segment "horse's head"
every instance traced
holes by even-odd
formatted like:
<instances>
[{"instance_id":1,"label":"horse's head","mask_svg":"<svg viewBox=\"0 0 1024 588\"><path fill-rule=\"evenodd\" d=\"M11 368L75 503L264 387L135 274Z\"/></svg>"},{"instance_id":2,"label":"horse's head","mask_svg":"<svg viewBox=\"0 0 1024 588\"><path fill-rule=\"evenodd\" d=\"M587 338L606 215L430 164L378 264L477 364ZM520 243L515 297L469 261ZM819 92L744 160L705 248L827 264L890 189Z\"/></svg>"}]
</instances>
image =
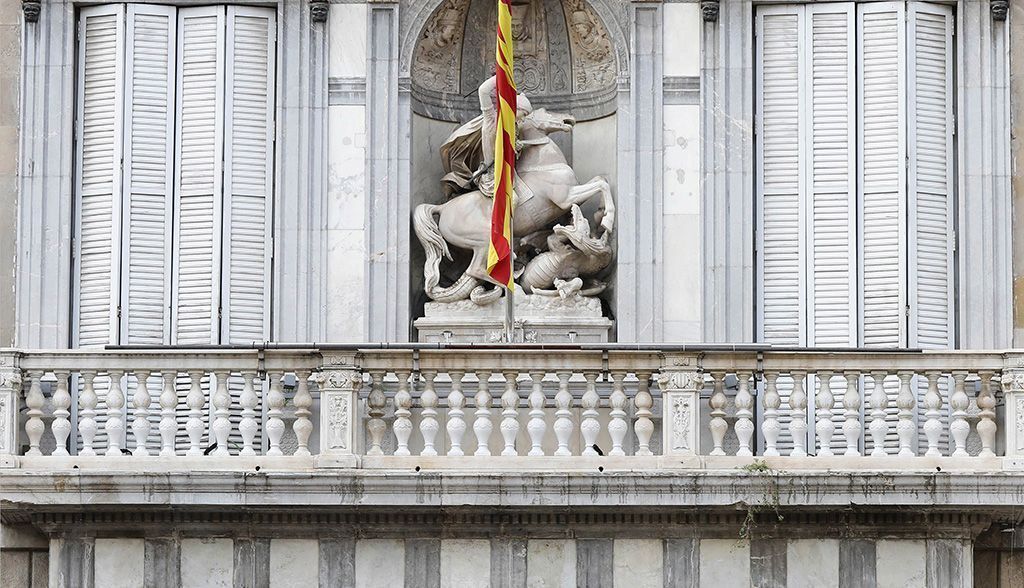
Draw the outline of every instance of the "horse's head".
<instances>
[{"instance_id":1,"label":"horse's head","mask_svg":"<svg viewBox=\"0 0 1024 588\"><path fill-rule=\"evenodd\" d=\"M547 134L555 132L570 132L576 123L576 119L572 115L550 112L543 108L540 108L533 111L528 117L533 123L537 129Z\"/></svg>"}]
</instances>

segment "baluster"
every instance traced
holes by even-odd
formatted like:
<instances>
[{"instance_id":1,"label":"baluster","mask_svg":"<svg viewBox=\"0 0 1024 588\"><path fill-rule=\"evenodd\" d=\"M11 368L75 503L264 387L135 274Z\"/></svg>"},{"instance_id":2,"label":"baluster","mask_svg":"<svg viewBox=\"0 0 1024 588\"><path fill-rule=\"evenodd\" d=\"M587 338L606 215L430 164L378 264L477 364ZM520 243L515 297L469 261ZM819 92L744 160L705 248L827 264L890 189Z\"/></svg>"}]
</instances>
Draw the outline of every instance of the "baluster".
<instances>
[{"instance_id":1,"label":"baluster","mask_svg":"<svg viewBox=\"0 0 1024 588\"><path fill-rule=\"evenodd\" d=\"M81 372L80 376L82 380L82 391L79 395L79 432L81 436L83 445L78 456L95 456L94 439L98 428L95 419L98 400L94 387L94 380L97 374L95 371L87 370Z\"/></svg>"},{"instance_id":2,"label":"baluster","mask_svg":"<svg viewBox=\"0 0 1024 588\"><path fill-rule=\"evenodd\" d=\"M42 455L39 447L40 441L45 429L45 425L42 419L45 399L41 389L41 380L43 372L33 371L28 373L30 380L29 392L26 396L27 414L28 419L25 428L29 441L30 449L26 452L26 456L37 456Z\"/></svg>"},{"instance_id":3,"label":"baluster","mask_svg":"<svg viewBox=\"0 0 1024 588\"><path fill-rule=\"evenodd\" d=\"M382 387L384 372L378 371L370 371L371 381L371 390L368 397L368 411L369 421L367 426L370 436L370 447L367 451L367 455L374 456L379 456L384 454L381 446L386 428L383 418L386 399Z\"/></svg>"},{"instance_id":4,"label":"baluster","mask_svg":"<svg viewBox=\"0 0 1024 588\"><path fill-rule=\"evenodd\" d=\"M977 430L981 441L982 447L978 455L980 457L996 457L993 449L997 427L995 421L995 409L996 402L991 388L993 372L979 372L980 386L976 401L979 409L979 421L977 425Z\"/></svg>"},{"instance_id":5,"label":"baluster","mask_svg":"<svg viewBox=\"0 0 1024 588\"><path fill-rule=\"evenodd\" d=\"M446 428L450 441L450 448L447 455L452 456L464 456L464 451L461 446L462 439L467 428L464 418L464 411L465 397L462 392L462 380L465 372L449 372L451 383L451 389L448 395L448 417Z\"/></svg>"},{"instance_id":6,"label":"baluster","mask_svg":"<svg viewBox=\"0 0 1024 588\"><path fill-rule=\"evenodd\" d=\"M106 456L118 456L122 454L121 449L122 436L125 430L124 423L122 419L122 410L125 404L125 399L121 389L121 379L124 373L123 371L110 371L110 384L107 394L107 420L105 424L105 430L107 434L108 447L106 451Z\"/></svg>"},{"instance_id":7,"label":"baluster","mask_svg":"<svg viewBox=\"0 0 1024 588\"><path fill-rule=\"evenodd\" d=\"M420 401L422 407L421 420L419 424L419 429L423 438L424 446L421 452L420 456L434 456L438 455L435 445L435 439L439 429L439 424L436 418L438 401L434 381L437 373L425 370L422 374L424 381L424 389L421 394Z\"/></svg>"},{"instance_id":8,"label":"baluster","mask_svg":"<svg viewBox=\"0 0 1024 588\"><path fill-rule=\"evenodd\" d=\"M954 450L951 456L958 457L965 457L970 456L966 450L966 441L970 431L970 426L966 419L967 411L969 404L969 399L965 391L965 381L968 374L962 371L957 371L952 374L954 381L954 392L951 397L950 402L952 412L951 416L950 433L954 440Z\"/></svg>"},{"instance_id":9,"label":"baluster","mask_svg":"<svg viewBox=\"0 0 1024 588\"><path fill-rule=\"evenodd\" d=\"M175 382L178 375L173 371L162 371L163 387L159 400L161 411L161 420L159 424L159 429L161 437L161 447L160 456L175 456L175 438L177 434L177 422L176 418L177 396Z\"/></svg>"},{"instance_id":10,"label":"baluster","mask_svg":"<svg viewBox=\"0 0 1024 588\"><path fill-rule=\"evenodd\" d=\"M239 429L243 445L239 455L248 456L257 455L254 446L255 437L258 427L256 419L256 408L259 400L255 390L254 380L257 375L253 372L246 371L241 373L243 381L243 388L240 398L240 403L242 407Z\"/></svg>"},{"instance_id":11,"label":"baluster","mask_svg":"<svg viewBox=\"0 0 1024 588\"><path fill-rule=\"evenodd\" d=\"M559 389L555 397L556 410L554 428L558 446L555 452L555 456L571 456L568 445L573 429L571 407L573 398L569 390L569 380L572 374L568 372L556 372L559 382Z\"/></svg>"},{"instance_id":12,"label":"baluster","mask_svg":"<svg viewBox=\"0 0 1024 588\"><path fill-rule=\"evenodd\" d=\"M938 388L938 380L941 374L937 372L931 371L926 373L928 385L924 400L926 412L925 413L926 421L923 428L927 439L928 448L924 456L942 456L938 446L943 427L940 419L941 415L942 401Z\"/></svg>"},{"instance_id":13,"label":"baluster","mask_svg":"<svg viewBox=\"0 0 1024 588\"><path fill-rule=\"evenodd\" d=\"M520 427L518 419L519 392L518 394L517 372L512 371L503 373L506 383L504 392L501 398L503 420L500 425L500 431L503 437L504 445L501 455L506 456L514 456L518 455L515 445L516 438Z\"/></svg>"},{"instance_id":14,"label":"baluster","mask_svg":"<svg viewBox=\"0 0 1024 588\"><path fill-rule=\"evenodd\" d=\"M269 390L267 396L267 418L266 429L269 445L266 455L271 456L279 456L284 455L279 445L284 432L283 411L286 400L282 390L282 380L283 374L279 372L272 372L267 374L269 379Z\"/></svg>"},{"instance_id":15,"label":"baluster","mask_svg":"<svg viewBox=\"0 0 1024 588\"><path fill-rule=\"evenodd\" d=\"M186 397L186 403L189 408L189 415L185 427L189 440L189 448L185 455L194 456L202 455L203 451L200 445L204 427L202 420L203 410L205 403L205 397L201 385L201 380L204 374L202 371L195 370L187 372L190 379L190 390Z\"/></svg>"},{"instance_id":16,"label":"baluster","mask_svg":"<svg viewBox=\"0 0 1024 588\"><path fill-rule=\"evenodd\" d=\"M649 391L650 373L637 373L638 383L637 393L634 398L634 403L636 410L636 421L634 425L634 431L637 438L638 445L635 455L642 456L649 456L653 454L650 448L650 440L654 431L652 418L653 399Z\"/></svg>"},{"instance_id":17,"label":"baluster","mask_svg":"<svg viewBox=\"0 0 1024 588\"><path fill-rule=\"evenodd\" d=\"M148 382L151 375L151 371L136 371L137 386L133 399L134 415L131 427L136 445L132 455L139 456L145 456L149 455L147 443L151 426L148 420L152 398L149 391Z\"/></svg>"},{"instance_id":18,"label":"baluster","mask_svg":"<svg viewBox=\"0 0 1024 588\"><path fill-rule=\"evenodd\" d=\"M532 389L528 399L529 405L531 409L529 413L530 419L527 428L531 441L532 446L528 454L530 456L543 456L544 454L542 447L543 438L546 431L546 424L544 418L544 412L545 396L543 390L542 381L544 376L544 372L531 372L530 375L532 382Z\"/></svg>"},{"instance_id":19,"label":"baluster","mask_svg":"<svg viewBox=\"0 0 1024 588\"><path fill-rule=\"evenodd\" d=\"M597 418L599 413L597 409L599 404L600 398L596 391L596 385L597 373L588 372L583 375L587 383L585 392L582 398L583 411L582 415L581 430L584 446L581 455L592 456L599 455L594 447L601 428Z\"/></svg>"},{"instance_id":20,"label":"baluster","mask_svg":"<svg viewBox=\"0 0 1024 588\"><path fill-rule=\"evenodd\" d=\"M739 444L736 454L738 456L753 456L750 445L754 429L752 418L753 398L749 391L749 382L751 375L748 371L736 374L739 380L739 388L735 400L737 421L735 425L735 429Z\"/></svg>"},{"instance_id":21,"label":"baluster","mask_svg":"<svg viewBox=\"0 0 1024 588\"><path fill-rule=\"evenodd\" d=\"M612 456L624 456L625 452L622 445L627 432L626 414L625 410L628 400L623 389L623 381L626 373L614 372L609 375L612 381L613 389L609 398L610 412L610 421L608 425L609 436L611 437L612 447L608 454Z\"/></svg>"},{"instance_id":22,"label":"baluster","mask_svg":"<svg viewBox=\"0 0 1024 588\"><path fill-rule=\"evenodd\" d=\"M834 424L831 419L831 411L834 405L834 397L831 391L831 380L834 373L827 371L818 373L818 391L815 399L816 417L816 424L815 428L818 438L819 446L817 456L832 456L831 443L835 428Z\"/></svg>"},{"instance_id":23,"label":"baluster","mask_svg":"<svg viewBox=\"0 0 1024 588\"><path fill-rule=\"evenodd\" d=\"M709 455L716 456L724 456L726 454L723 448L724 439L729 425L725 419L726 414L725 407L728 401L724 391L725 373L711 373L714 380L713 385L713 393L709 400L710 412L711 417L709 427L712 436L713 448Z\"/></svg>"},{"instance_id":24,"label":"baluster","mask_svg":"<svg viewBox=\"0 0 1024 588\"><path fill-rule=\"evenodd\" d=\"M763 400L764 420L761 427L765 440L764 456L776 456L780 455L777 449L777 441L781 428L778 420L779 410L781 406L781 399L777 389L777 383L778 373L767 371L764 375L766 380L765 389L765 395Z\"/></svg>"},{"instance_id":25,"label":"baluster","mask_svg":"<svg viewBox=\"0 0 1024 588\"><path fill-rule=\"evenodd\" d=\"M68 456L67 441L71 430L70 415L71 397L68 390L69 371L57 371L53 373L57 379L56 388L52 398L54 419L51 425L51 429L55 439L55 448L52 455L57 456Z\"/></svg>"},{"instance_id":26,"label":"baluster","mask_svg":"<svg viewBox=\"0 0 1024 588\"><path fill-rule=\"evenodd\" d=\"M915 397L911 389L911 381L914 376L913 372L899 372L900 386L897 398L898 415L897 432L900 447L898 455L906 457L917 455L912 445L916 427L912 417L916 402Z\"/></svg>"},{"instance_id":27,"label":"baluster","mask_svg":"<svg viewBox=\"0 0 1024 588\"><path fill-rule=\"evenodd\" d=\"M806 372L796 371L791 373L793 380L793 387L790 397L790 403L792 414L789 426L791 436L794 445L790 455L794 457L807 457L806 447L808 426L807 421L807 403L808 399L805 390Z\"/></svg>"},{"instance_id":28,"label":"baluster","mask_svg":"<svg viewBox=\"0 0 1024 588\"><path fill-rule=\"evenodd\" d=\"M297 447L293 455L300 456L311 456L308 446L308 442L313 429L313 425L310 419L313 400L309 388L309 378L312 373L308 370L296 370L297 384L296 393L293 399L296 419L293 424L293 428L297 441Z\"/></svg>"},{"instance_id":29,"label":"baluster","mask_svg":"<svg viewBox=\"0 0 1024 588\"><path fill-rule=\"evenodd\" d=\"M229 456L228 442L231 429L231 424L229 419L231 399L228 389L228 380L229 372L219 371L214 374L216 379L216 390L211 398L214 410L214 420L211 428L215 438L216 447L212 453L216 456Z\"/></svg>"},{"instance_id":30,"label":"baluster","mask_svg":"<svg viewBox=\"0 0 1024 588\"><path fill-rule=\"evenodd\" d=\"M490 456L489 439L493 429L493 425L490 418L491 414L490 407L492 397L488 389L488 382L491 372L475 372L478 379L478 391L474 398L476 418L473 425L473 430L477 440L477 448L474 455L479 456Z\"/></svg>"},{"instance_id":31,"label":"baluster","mask_svg":"<svg viewBox=\"0 0 1024 588\"><path fill-rule=\"evenodd\" d=\"M884 445L885 436L888 431L888 425L886 421L886 409L888 401L884 385L884 381L888 374L884 372L872 372L872 392L870 396L871 414L872 419L869 428L873 443L871 456L883 456L887 455Z\"/></svg>"},{"instance_id":32,"label":"baluster","mask_svg":"<svg viewBox=\"0 0 1024 588\"><path fill-rule=\"evenodd\" d=\"M398 390L394 398L395 414L395 420L393 424L393 431L397 444L394 454L396 456L409 456L408 442L412 433L411 413L412 397L409 390L409 383L410 371L395 372L398 380Z\"/></svg>"},{"instance_id":33,"label":"baluster","mask_svg":"<svg viewBox=\"0 0 1024 588\"><path fill-rule=\"evenodd\" d=\"M848 371L843 374L847 382L847 387L843 399L844 414L845 418L842 428L846 443L845 456L860 456L859 445L862 429L860 421L860 411L861 399L859 389L859 373Z\"/></svg>"}]
</instances>

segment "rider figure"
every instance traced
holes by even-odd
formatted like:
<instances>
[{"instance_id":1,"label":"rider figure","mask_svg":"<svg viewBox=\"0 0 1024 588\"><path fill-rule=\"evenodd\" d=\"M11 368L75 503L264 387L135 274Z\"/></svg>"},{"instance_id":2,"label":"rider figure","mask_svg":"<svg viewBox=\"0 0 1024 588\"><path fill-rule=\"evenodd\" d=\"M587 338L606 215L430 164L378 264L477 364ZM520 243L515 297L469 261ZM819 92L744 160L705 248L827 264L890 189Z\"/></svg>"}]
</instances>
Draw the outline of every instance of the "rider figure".
<instances>
[{"instance_id":1,"label":"rider figure","mask_svg":"<svg viewBox=\"0 0 1024 588\"><path fill-rule=\"evenodd\" d=\"M481 129L481 148L482 154L481 165L474 175L478 186L485 196L493 198L494 188L494 154L498 120L497 116L498 110L497 99L496 76L492 76L481 84L478 90L478 98L483 119ZM533 111L531 103L525 95L517 93L517 122ZM517 139L516 151L519 147Z\"/></svg>"}]
</instances>

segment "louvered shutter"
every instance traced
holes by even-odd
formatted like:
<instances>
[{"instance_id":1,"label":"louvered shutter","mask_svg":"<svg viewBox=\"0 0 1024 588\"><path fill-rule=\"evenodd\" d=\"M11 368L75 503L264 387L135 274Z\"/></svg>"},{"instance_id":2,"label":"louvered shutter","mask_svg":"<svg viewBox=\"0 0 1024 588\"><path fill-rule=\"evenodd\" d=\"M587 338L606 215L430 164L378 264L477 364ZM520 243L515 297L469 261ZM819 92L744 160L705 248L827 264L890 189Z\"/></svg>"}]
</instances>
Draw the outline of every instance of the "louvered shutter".
<instances>
[{"instance_id":1,"label":"louvered shutter","mask_svg":"<svg viewBox=\"0 0 1024 588\"><path fill-rule=\"evenodd\" d=\"M907 254L903 229L906 225L905 70L905 7L903 3L865 3L858 5L859 43L859 153L862 247L861 274L862 284L862 344L867 347L899 347L906 344L904 315Z\"/></svg>"},{"instance_id":2,"label":"louvered shutter","mask_svg":"<svg viewBox=\"0 0 1024 588\"><path fill-rule=\"evenodd\" d=\"M131 4L127 6L125 57L125 113L122 215L122 224L121 343L161 345L170 343L170 319L171 239L174 175L174 112L176 57L176 12L173 7ZM159 374L149 380L149 389L153 400L148 418L152 424L148 447L159 447L159 412L157 399L162 386ZM134 418L133 398L137 389L135 378L127 378L124 385L129 425ZM129 434L128 449L134 449L135 437Z\"/></svg>"},{"instance_id":3,"label":"louvered shutter","mask_svg":"<svg viewBox=\"0 0 1024 588\"><path fill-rule=\"evenodd\" d=\"M241 344L266 341L269 336L269 319L271 216L273 183L275 36L275 14L273 10L261 8L229 6L227 10L225 137L223 282L222 286L224 343Z\"/></svg>"},{"instance_id":4,"label":"louvered shutter","mask_svg":"<svg viewBox=\"0 0 1024 588\"><path fill-rule=\"evenodd\" d=\"M953 97L953 19L951 6L911 3L908 7L908 201L909 289L909 346L930 349L949 349L954 345L953 189L953 161L954 129L952 113ZM947 378L940 378L940 395L943 399L940 450L948 454L949 383ZM919 377L918 388L919 452L927 450L927 440L923 433L926 409L924 402L926 383Z\"/></svg>"},{"instance_id":5,"label":"louvered shutter","mask_svg":"<svg viewBox=\"0 0 1024 588\"><path fill-rule=\"evenodd\" d=\"M172 342L178 344L219 344L221 210L222 200L224 81L224 7L195 7L178 9L178 44L179 62L176 99L178 136L176 150L175 244L172 295L174 312Z\"/></svg>"},{"instance_id":6,"label":"louvered shutter","mask_svg":"<svg viewBox=\"0 0 1024 588\"><path fill-rule=\"evenodd\" d=\"M122 178L121 174L124 98L124 7L119 5L82 8L79 16L76 157L76 197L77 219L75 247L75 280L73 348L101 347L118 343L118 324L120 269L120 242ZM109 388L109 377L100 373L93 382L98 401L95 418L98 428L93 445L100 453L106 446L106 392ZM81 439L76 433L77 445L81 446ZM81 381L75 385L80 391Z\"/></svg>"},{"instance_id":7,"label":"louvered shutter","mask_svg":"<svg viewBox=\"0 0 1024 588\"><path fill-rule=\"evenodd\" d=\"M80 15L79 54L76 149L77 191L76 206L78 211L75 259L76 281L74 347L101 346L118 342L118 323L120 251L119 244L123 110L123 56L124 38L122 5L82 8Z\"/></svg>"},{"instance_id":8,"label":"louvered shutter","mask_svg":"<svg viewBox=\"0 0 1024 588\"><path fill-rule=\"evenodd\" d=\"M761 273L760 340L782 346L800 346L805 344L806 338L804 234L801 194L805 191L802 157L802 138L805 132L801 111L804 95L800 80L802 59L803 11L801 5L763 7L757 11L757 50L759 56L757 74L757 123L756 136L758 199L761 214L758 235L758 260Z\"/></svg>"}]
</instances>

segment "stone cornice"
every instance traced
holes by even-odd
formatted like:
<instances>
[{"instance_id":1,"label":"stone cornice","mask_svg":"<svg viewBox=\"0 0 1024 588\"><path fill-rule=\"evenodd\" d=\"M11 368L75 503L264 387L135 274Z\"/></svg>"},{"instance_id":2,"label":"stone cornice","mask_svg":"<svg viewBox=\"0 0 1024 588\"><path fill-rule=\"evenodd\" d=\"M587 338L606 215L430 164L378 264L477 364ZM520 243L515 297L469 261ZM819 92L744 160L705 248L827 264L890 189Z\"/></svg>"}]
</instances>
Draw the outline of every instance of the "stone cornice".
<instances>
[{"instance_id":1,"label":"stone cornice","mask_svg":"<svg viewBox=\"0 0 1024 588\"><path fill-rule=\"evenodd\" d=\"M956 473L845 473L830 471L754 473L741 472L535 473L501 472L482 473L348 470L293 472L177 472L140 474L98 473L48 473L11 469L0 474L4 512L99 511L112 508L141 507L152 509L309 510L328 512L373 508L411 509L468 507L542 510L606 508L629 509L700 508L702 512L733 511L743 505L765 505L777 495L779 508L812 510L842 508L890 509L899 507L937 512L1009 513L1024 503L1024 472Z\"/></svg>"}]
</instances>

